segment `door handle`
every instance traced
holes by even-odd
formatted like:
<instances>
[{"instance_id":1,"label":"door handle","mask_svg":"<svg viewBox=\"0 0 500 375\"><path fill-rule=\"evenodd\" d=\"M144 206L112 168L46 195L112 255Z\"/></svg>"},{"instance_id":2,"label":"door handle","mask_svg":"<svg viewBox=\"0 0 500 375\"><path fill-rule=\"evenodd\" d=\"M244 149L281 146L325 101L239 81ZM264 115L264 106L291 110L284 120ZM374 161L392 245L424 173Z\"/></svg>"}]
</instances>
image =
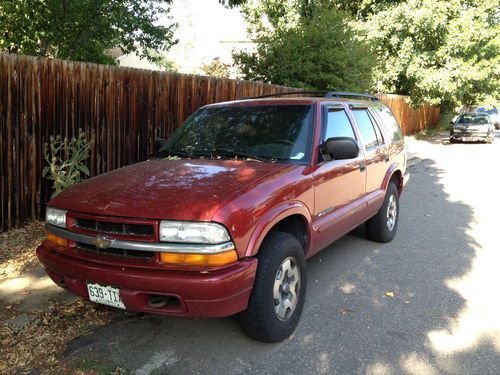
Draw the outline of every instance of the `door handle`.
<instances>
[{"instance_id":1,"label":"door handle","mask_svg":"<svg viewBox=\"0 0 500 375\"><path fill-rule=\"evenodd\" d=\"M360 171L365 171L366 169L366 164L364 163L360 163L359 168Z\"/></svg>"},{"instance_id":2,"label":"door handle","mask_svg":"<svg viewBox=\"0 0 500 375\"><path fill-rule=\"evenodd\" d=\"M385 160L386 163L390 161L390 159L388 155L387 157L386 155Z\"/></svg>"}]
</instances>

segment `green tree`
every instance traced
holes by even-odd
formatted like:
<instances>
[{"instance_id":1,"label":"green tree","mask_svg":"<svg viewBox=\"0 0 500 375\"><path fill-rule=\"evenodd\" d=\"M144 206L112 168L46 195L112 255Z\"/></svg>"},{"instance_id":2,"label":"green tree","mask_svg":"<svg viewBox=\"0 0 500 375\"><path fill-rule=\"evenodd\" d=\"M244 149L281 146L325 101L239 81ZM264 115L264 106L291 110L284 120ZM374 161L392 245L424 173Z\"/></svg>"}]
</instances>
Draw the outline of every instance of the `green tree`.
<instances>
[{"instance_id":1,"label":"green tree","mask_svg":"<svg viewBox=\"0 0 500 375\"><path fill-rule=\"evenodd\" d=\"M405 0L218 0L223 5L229 7L236 7L241 6L244 11L252 9L271 18L275 18L287 8L286 12L294 12L299 15L305 17L310 17L319 9L325 7L334 7L335 9L344 11L357 18L361 19L379 10L388 5L402 2Z\"/></svg>"},{"instance_id":2,"label":"green tree","mask_svg":"<svg viewBox=\"0 0 500 375\"><path fill-rule=\"evenodd\" d=\"M118 46L126 53L135 52L153 62L159 59L158 55L151 52L166 50L176 42L173 35L176 24L163 25L159 22L170 19L168 16L171 0L0 0L0 51L48 57L103 63L114 63L113 59L105 54L106 50Z\"/></svg>"},{"instance_id":3,"label":"green tree","mask_svg":"<svg viewBox=\"0 0 500 375\"><path fill-rule=\"evenodd\" d=\"M251 23L257 47L255 52L241 52L233 54L236 64L242 72L244 78L301 88L322 90L326 89L364 91L371 86L371 72L374 61L368 49L349 25L349 15L330 6L317 7L311 15L297 13L294 0L282 1L272 0L258 3L256 7L249 4L243 8L246 19Z\"/></svg>"},{"instance_id":4,"label":"green tree","mask_svg":"<svg viewBox=\"0 0 500 375\"><path fill-rule=\"evenodd\" d=\"M445 0L410 0L403 3L388 6L384 9L369 16L361 26L366 32L366 38L378 58L378 63L374 73L374 78L381 90L410 96L414 104L426 101L437 104L442 103L470 105L484 100L489 96L498 96L500 83L500 8L497 0Z\"/></svg>"}]
</instances>

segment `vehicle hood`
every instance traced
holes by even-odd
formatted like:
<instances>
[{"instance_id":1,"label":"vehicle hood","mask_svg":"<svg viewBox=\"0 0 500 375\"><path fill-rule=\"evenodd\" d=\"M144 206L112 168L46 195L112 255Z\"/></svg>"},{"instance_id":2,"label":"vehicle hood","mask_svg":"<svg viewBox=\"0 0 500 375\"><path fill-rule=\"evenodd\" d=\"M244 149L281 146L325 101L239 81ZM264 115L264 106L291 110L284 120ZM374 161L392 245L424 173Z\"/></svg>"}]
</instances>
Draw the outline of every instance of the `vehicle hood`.
<instances>
[{"instance_id":1,"label":"vehicle hood","mask_svg":"<svg viewBox=\"0 0 500 375\"><path fill-rule=\"evenodd\" d=\"M273 178L295 167L294 165L248 161L226 160L151 160L115 170L89 179L61 193L50 202L50 206L72 211L102 215L155 219L188 220L211 220L217 209L242 189L250 189L266 177Z\"/></svg>"}]
</instances>

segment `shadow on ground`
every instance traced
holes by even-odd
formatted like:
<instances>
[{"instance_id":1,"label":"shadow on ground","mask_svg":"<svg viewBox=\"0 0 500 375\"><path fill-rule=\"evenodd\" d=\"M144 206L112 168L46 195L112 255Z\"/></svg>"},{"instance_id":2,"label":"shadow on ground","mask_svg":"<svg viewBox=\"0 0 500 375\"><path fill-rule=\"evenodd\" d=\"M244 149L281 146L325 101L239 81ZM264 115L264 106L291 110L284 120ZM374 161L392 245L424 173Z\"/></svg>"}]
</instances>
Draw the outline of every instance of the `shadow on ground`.
<instances>
[{"instance_id":1,"label":"shadow on ground","mask_svg":"<svg viewBox=\"0 0 500 375\"><path fill-rule=\"evenodd\" d=\"M134 314L117 311L111 323L71 342L64 355L66 361L78 363L83 357L110 367L119 366L140 374L282 374L421 374L462 373L495 374L500 363L499 349L483 334L454 351L444 350L431 334L448 334L453 342L454 326L466 307L466 302L449 283L468 273L480 247L469 234L474 213L468 205L451 200L440 182L442 172L430 159L411 166L412 177L401 199L401 219L396 239L388 244L373 243L365 239L363 226L308 261L308 292L301 322L293 337L280 344L260 344L244 336L234 318L220 319L193 319Z\"/></svg>"}]
</instances>

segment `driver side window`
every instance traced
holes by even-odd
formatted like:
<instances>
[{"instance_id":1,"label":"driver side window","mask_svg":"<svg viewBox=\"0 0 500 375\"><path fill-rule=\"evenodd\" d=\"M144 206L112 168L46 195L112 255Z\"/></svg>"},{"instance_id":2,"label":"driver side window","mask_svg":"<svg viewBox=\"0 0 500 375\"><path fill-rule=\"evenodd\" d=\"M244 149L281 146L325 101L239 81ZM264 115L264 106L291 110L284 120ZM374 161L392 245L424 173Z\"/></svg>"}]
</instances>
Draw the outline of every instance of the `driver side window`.
<instances>
[{"instance_id":1,"label":"driver side window","mask_svg":"<svg viewBox=\"0 0 500 375\"><path fill-rule=\"evenodd\" d=\"M324 136L325 142L328 138L335 137L348 137L356 139L352 126L344 110L342 109L328 109L327 121Z\"/></svg>"},{"instance_id":2,"label":"driver side window","mask_svg":"<svg viewBox=\"0 0 500 375\"><path fill-rule=\"evenodd\" d=\"M356 137L350 121L344 109L340 108L328 108L327 117L324 123L323 136L323 141L333 137L347 137L352 138L356 140ZM319 155L318 162L328 161L332 160L330 154L324 154L320 152Z\"/></svg>"}]
</instances>

